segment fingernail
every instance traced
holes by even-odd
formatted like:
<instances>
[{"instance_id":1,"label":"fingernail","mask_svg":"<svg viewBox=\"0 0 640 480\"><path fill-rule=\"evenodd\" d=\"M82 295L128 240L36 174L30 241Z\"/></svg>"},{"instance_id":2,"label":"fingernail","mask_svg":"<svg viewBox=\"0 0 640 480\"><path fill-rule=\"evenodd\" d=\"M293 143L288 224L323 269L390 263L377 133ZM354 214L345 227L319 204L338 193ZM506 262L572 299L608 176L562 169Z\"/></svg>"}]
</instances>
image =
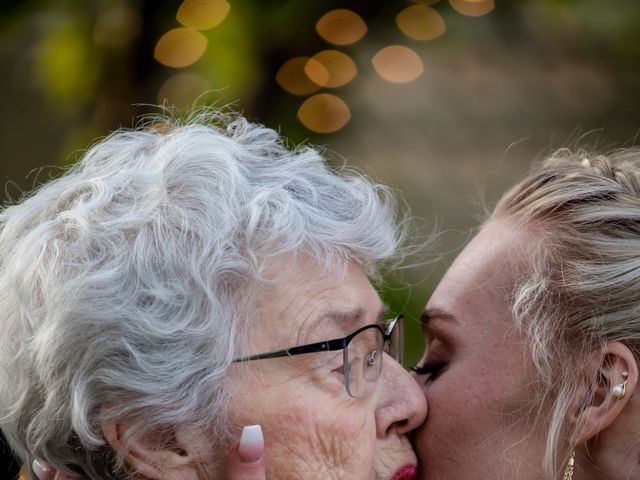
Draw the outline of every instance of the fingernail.
<instances>
[{"instance_id":1,"label":"fingernail","mask_svg":"<svg viewBox=\"0 0 640 480\"><path fill-rule=\"evenodd\" d=\"M39 460L34 460L32 463L32 469L38 479L43 480L44 480L48 477L49 469L46 467L40 464Z\"/></svg>"},{"instance_id":2,"label":"fingernail","mask_svg":"<svg viewBox=\"0 0 640 480\"><path fill-rule=\"evenodd\" d=\"M260 425L254 425L250 426L244 426L239 443L238 451L240 459L244 463L254 463L258 461L262 458L264 447L264 442L262 430Z\"/></svg>"}]
</instances>

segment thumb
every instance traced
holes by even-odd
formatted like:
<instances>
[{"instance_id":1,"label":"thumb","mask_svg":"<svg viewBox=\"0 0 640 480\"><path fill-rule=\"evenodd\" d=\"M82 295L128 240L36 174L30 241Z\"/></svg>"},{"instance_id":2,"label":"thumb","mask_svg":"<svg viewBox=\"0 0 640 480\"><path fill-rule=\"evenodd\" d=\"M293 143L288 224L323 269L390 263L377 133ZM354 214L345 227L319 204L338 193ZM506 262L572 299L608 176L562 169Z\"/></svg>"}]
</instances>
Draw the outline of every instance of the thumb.
<instances>
[{"instance_id":1,"label":"thumb","mask_svg":"<svg viewBox=\"0 0 640 480\"><path fill-rule=\"evenodd\" d=\"M264 453L264 441L262 431L260 425L254 425L252 426L245 426L241 435L240 442L232 447L227 466L226 480L266 480L266 475Z\"/></svg>"}]
</instances>

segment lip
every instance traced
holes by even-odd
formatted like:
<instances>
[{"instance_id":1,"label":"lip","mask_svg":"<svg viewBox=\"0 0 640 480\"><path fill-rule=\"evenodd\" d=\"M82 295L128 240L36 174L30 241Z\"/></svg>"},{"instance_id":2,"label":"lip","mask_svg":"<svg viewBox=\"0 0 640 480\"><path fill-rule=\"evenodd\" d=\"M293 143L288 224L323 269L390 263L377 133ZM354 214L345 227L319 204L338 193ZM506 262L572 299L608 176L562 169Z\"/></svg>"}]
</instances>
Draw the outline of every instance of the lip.
<instances>
[{"instance_id":1,"label":"lip","mask_svg":"<svg viewBox=\"0 0 640 480\"><path fill-rule=\"evenodd\" d=\"M417 475L417 465L413 464L407 464L398 469L395 473L390 480L414 480Z\"/></svg>"}]
</instances>

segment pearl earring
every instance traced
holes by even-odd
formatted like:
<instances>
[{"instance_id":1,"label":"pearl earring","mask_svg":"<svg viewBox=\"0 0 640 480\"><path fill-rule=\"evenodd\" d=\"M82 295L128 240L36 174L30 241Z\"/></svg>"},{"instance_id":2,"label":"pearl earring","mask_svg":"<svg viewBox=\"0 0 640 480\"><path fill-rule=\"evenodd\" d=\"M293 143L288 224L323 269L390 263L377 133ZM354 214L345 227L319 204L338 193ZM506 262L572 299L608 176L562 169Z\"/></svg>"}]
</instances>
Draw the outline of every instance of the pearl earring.
<instances>
[{"instance_id":1,"label":"pearl earring","mask_svg":"<svg viewBox=\"0 0 640 480\"><path fill-rule=\"evenodd\" d=\"M626 379L623 383L615 385L612 389L611 392L614 397L618 399L622 399L625 396L626 392L626 387L627 383Z\"/></svg>"}]
</instances>

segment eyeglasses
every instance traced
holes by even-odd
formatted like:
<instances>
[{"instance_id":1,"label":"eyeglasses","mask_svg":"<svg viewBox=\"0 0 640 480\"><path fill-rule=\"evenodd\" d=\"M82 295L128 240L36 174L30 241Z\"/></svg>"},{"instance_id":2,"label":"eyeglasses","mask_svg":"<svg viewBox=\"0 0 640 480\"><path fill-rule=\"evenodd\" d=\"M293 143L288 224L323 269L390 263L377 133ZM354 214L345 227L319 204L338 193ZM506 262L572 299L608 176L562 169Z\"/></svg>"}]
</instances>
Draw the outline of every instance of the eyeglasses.
<instances>
[{"instance_id":1,"label":"eyeglasses","mask_svg":"<svg viewBox=\"0 0 640 480\"><path fill-rule=\"evenodd\" d=\"M373 324L362 327L343 338L330 340L304 345L296 346L281 350L265 353L250 355L233 360L234 363L307 354L312 353L343 350L343 358L344 383L347 394L351 397L356 398L367 397L374 392L382 367L383 351L402 364L403 338L402 320L404 316L400 315L386 323L386 330L378 324Z\"/></svg>"}]
</instances>

